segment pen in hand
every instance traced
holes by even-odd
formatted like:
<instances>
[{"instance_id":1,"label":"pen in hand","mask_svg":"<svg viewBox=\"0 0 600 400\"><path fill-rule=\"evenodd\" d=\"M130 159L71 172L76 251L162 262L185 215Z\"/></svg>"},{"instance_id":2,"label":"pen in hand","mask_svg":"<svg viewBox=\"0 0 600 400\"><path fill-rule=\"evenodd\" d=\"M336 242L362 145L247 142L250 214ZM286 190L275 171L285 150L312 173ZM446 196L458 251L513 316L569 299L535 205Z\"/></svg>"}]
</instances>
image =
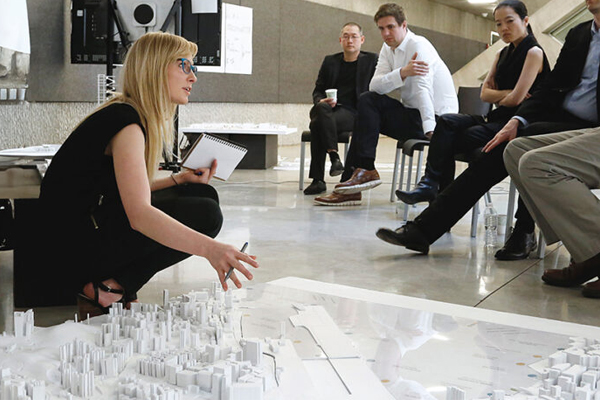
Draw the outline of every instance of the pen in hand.
<instances>
[{"instance_id":1,"label":"pen in hand","mask_svg":"<svg viewBox=\"0 0 600 400\"><path fill-rule=\"evenodd\" d=\"M230 267L230 268L225 277L224 281L226 282L230 277L234 270L234 267ZM245 242L240 251L240 252L244 253L246 249L248 246L248 242Z\"/></svg>"}]
</instances>

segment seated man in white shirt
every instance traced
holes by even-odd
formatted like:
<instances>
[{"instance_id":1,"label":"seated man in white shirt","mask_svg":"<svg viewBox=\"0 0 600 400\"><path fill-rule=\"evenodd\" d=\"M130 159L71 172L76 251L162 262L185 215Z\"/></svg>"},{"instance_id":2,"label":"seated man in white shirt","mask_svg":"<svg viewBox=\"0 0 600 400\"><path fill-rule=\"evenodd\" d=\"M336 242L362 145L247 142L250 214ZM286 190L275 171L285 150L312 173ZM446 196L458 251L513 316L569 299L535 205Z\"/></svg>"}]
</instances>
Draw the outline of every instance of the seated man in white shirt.
<instances>
[{"instance_id":1,"label":"seated man in white shirt","mask_svg":"<svg viewBox=\"0 0 600 400\"><path fill-rule=\"evenodd\" d=\"M375 73L369 87L370 91L362 94L358 102L358 115L344 172L341 183L335 186L334 192L327 196L317 197L314 202L321 205L351 205L360 204L361 191L374 188L382 183L374 165L379 134L381 133L399 140L430 137L435 127L435 117L447 113L458 113L458 101L450 72L431 43L423 37L414 34L408 29L405 15L401 6L393 3L381 5L374 18L384 41ZM399 91L401 102L386 95L395 91Z\"/></svg>"}]
</instances>

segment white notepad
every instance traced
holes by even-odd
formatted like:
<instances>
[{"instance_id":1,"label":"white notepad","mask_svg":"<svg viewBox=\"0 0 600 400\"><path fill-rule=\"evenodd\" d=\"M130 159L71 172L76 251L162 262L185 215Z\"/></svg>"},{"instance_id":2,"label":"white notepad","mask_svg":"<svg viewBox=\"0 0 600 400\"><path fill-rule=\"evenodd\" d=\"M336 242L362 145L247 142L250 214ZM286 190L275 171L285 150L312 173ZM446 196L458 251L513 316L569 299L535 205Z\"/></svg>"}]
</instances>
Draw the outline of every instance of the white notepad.
<instances>
[{"instance_id":1,"label":"white notepad","mask_svg":"<svg viewBox=\"0 0 600 400\"><path fill-rule=\"evenodd\" d=\"M210 168L214 159L217 159L217 167L215 177L222 180L227 180L233 171L248 151L244 146L222 138L204 133L199 136L194 144L184 157L182 166L189 169L206 168Z\"/></svg>"}]
</instances>

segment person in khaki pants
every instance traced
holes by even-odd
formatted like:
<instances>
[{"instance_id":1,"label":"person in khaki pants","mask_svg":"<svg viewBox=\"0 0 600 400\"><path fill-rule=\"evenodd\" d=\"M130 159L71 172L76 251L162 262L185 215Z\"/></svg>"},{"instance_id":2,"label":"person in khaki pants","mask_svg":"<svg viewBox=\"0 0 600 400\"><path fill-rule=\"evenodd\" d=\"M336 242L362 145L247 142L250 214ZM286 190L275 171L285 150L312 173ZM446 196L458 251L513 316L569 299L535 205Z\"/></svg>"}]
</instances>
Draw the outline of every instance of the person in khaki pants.
<instances>
[{"instance_id":1,"label":"person in khaki pants","mask_svg":"<svg viewBox=\"0 0 600 400\"><path fill-rule=\"evenodd\" d=\"M566 287L580 285L600 275L600 201L590 190L600 188L600 127L569 131L543 135L517 138L509 143L504 153L505 166L532 216L542 231L548 243L563 242L573 259L567 268L560 269L550 269L545 271L542 278L547 284ZM600 298L600 279L583 285L583 296Z\"/></svg>"}]
</instances>

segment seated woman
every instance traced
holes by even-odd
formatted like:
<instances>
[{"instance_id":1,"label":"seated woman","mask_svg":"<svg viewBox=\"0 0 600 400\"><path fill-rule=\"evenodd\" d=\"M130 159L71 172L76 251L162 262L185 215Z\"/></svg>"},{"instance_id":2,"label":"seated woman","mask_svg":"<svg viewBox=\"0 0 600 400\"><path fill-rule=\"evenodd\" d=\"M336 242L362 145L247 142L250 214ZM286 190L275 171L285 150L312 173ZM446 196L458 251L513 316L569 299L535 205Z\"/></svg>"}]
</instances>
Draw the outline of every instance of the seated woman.
<instances>
[{"instance_id":1,"label":"seated woman","mask_svg":"<svg viewBox=\"0 0 600 400\"><path fill-rule=\"evenodd\" d=\"M448 185L454 178L455 166L454 155L469 152L482 147L491 140L513 116L521 103L537 88L550 71L549 63L542 49L533 35L525 4L518 0L504 0L496 7L493 13L500 36L508 45L497 53L493 64L482 86L481 100L497 105L486 117L480 115L448 114L442 115L437 122L429 149L425 174L413 191L396 191L397 197L408 205L424 201L432 202L436 197L440 189ZM394 237L394 231L383 229L376 235L383 240L395 244L399 243ZM503 249L497 253L496 258L514 259L527 257L528 253L515 258L511 253L506 258ZM533 232L534 224L532 219L528 219L526 231Z\"/></svg>"},{"instance_id":2,"label":"seated woman","mask_svg":"<svg viewBox=\"0 0 600 400\"><path fill-rule=\"evenodd\" d=\"M42 182L40 199L45 211L44 229L48 234L47 250L53 272L65 278L65 285L57 289L79 294L78 301L81 316L107 313L111 304L118 301L126 303L137 300L136 292L156 273L192 255L204 256L216 271L223 289L227 291L225 276L232 266L249 280L253 276L240 262L259 267L254 257L213 239L220 230L223 220L216 191L208 184L216 169L216 160L210 169L187 170L164 178L156 177L162 155L171 151L174 138L173 122L177 105L187 104L191 89L197 78L191 61L197 52L197 46L181 37L161 32L152 32L139 38L128 52L122 73L123 91L101 106L79 124L63 144L51 163ZM234 272L231 277L237 288L242 285Z\"/></svg>"}]
</instances>

